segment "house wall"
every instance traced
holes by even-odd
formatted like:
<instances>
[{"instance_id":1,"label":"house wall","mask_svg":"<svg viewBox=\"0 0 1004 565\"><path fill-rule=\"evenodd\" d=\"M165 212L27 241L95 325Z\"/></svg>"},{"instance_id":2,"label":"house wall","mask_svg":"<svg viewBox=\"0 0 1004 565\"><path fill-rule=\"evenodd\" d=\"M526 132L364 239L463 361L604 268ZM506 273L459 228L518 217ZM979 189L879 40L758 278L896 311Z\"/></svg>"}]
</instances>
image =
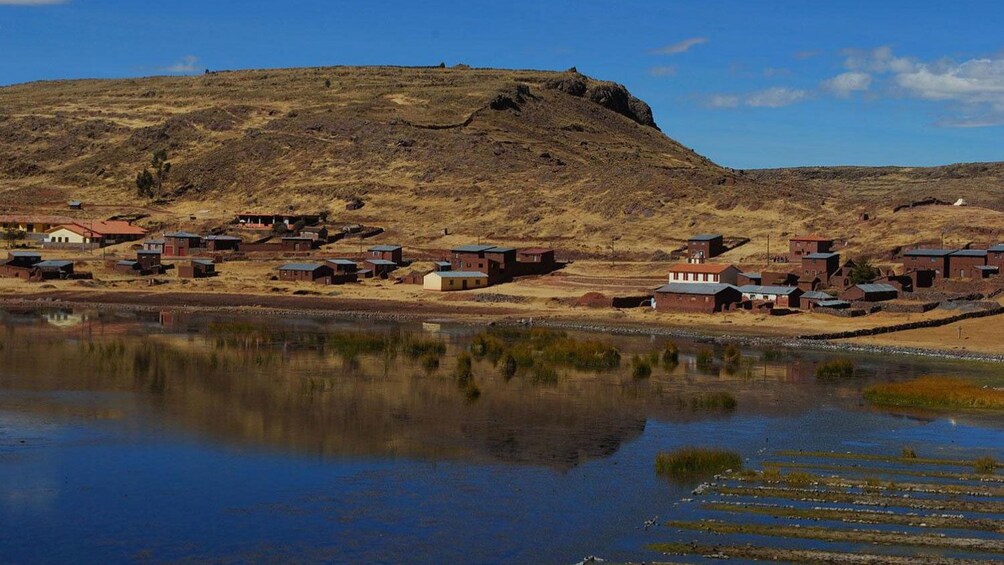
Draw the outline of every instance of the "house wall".
<instances>
[{"instance_id":1,"label":"house wall","mask_svg":"<svg viewBox=\"0 0 1004 565\"><path fill-rule=\"evenodd\" d=\"M981 274L977 271L976 267L986 265L986 257L949 256L949 268L947 272L946 278L959 278L964 279L981 278Z\"/></svg>"},{"instance_id":2,"label":"house wall","mask_svg":"<svg viewBox=\"0 0 1004 565\"><path fill-rule=\"evenodd\" d=\"M427 290L446 291L453 291L482 288L488 287L489 283L484 277L442 277L435 273L431 273L423 279L423 288Z\"/></svg>"},{"instance_id":3,"label":"house wall","mask_svg":"<svg viewBox=\"0 0 1004 565\"><path fill-rule=\"evenodd\" d=\"M790 240L789 251L789 260L792 262L800 262L803 255L815 253L829 253L832 249L832 241L818 241Z\"/></svg>"},{"instance_id":4,"label":"house wall","mask_svg":"<svg viewBox=\"0 0 1004 565\"><path fill-rule=\"evenodd\" d=\"M330 268L320 268L313 271L291 270L279 270L279 280L292 282L309 281L311 282L315 280L330 276L333 274Z\"/></svg>"},{"instance_id":5,"label":"house wall","mask_svg":"<svg viewBox=\"0 0 1004 565\"><path fill-rule=\"evenodd\" d=\"M657 292L654 299L656 311L679 311L711 314L726 309L732 304L738 303L741 299L741 294L737 291L731 291L727 290L715 296L705 295L682 294L663 292Z\"/></svg>"},{"instance_id":6,"label":"house wall","mask_svg":"<svg viewBox=\"0 0 1004 565\"><path fill-rule=\"evenodd\" d=\"M706 259L715 257L725 252L723 238L715 238L715 239L704 241L696 241L692 240L688 241L688 255L692 258L698 258L703 252L703 257Z\"/></svg>"},{"instance_id":7,"label":"house wall","mask_svg":"<svg viewBox=\"0 0 1004 565\"><path fill-rule=\"evenodd\" d=\"M403 249L399 249L394 251L369 251L369 258L392 261L400 265L403 261Z\"/></svg>"},{"instance_id":8,"label":"house wall","mask_svg":"<svg viewBox=\"0 0 1004 565\"><path fill-rule=\"evenodd\" d=\"M802 258L801 277L818 277L824 284L828 285L830 276L839 269L839 256L835 256L829 259L812 259Z\"/></svg>"},{"instance_id":9,"label":"house wall","mask_svg":"<svg viewBox=\"0 0 1004 565\"><path fill-rule=\"evenodd\" d=\"M668 277L668 282L688 282L711 283L737 284L739 271L732 266L720 273L699 273L684 271L670 271Z\"/></svg>"},{"instance_id":10,"label":"house wall","mask_svg":"<svg viewBox=\"0 0 1004 565\"><path fill-rule=\"evenodd\" d=\"M904 266L907 271L918 270L929 270L934 272L935 280L944 278L948 271L948 257L930 257L904 256L902 259Z\"/></svg>"}]
</instances>

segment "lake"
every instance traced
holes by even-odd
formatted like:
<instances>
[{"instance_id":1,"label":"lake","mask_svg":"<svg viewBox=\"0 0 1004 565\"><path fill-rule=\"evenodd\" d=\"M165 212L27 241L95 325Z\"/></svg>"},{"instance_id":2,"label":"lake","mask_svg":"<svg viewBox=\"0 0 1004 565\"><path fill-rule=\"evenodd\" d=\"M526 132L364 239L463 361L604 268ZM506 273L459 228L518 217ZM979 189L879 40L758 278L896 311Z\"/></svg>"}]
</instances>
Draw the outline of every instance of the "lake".
<instances>
[{"instance_id":1,"label":"lake","mask_svg":"<svg viewBox=\"0 0 1004 565\"><path fill-rule=\"evenodd\" d=\"M906 445L927 457L957 458L1004 454L1004 420L984 414L879 410L862 401L862 390L872 382L934 374L959 375L1001 384L1000 366L919 358L809 351L742 349L739 359L711 344L665 337L477 328L450 322L405 323L317 318L43 309L0 312L0 562L189 562L307 561L397 563L576 563L586 556L638 561L664 558L645 546L674 537L660 521L693 519L694 511L682 502L696 485L670 481L654 473L655 454L691 444L736 450L753 469L780 450L832 451L895 455ZM852 359L858 376L847 379L816 379L816 366L836 357ZM469 376L457 375L458 358L474 350ZM661 355L671 340L679 348L677 363L663 363ZM638 378L638 364L651 365L651 376ZM493 349L497 343L521 344L503 352ZM516 372L505 374L510 355ZM734 398L735 406L710 399Z\"/></svg>"}]
</instances>

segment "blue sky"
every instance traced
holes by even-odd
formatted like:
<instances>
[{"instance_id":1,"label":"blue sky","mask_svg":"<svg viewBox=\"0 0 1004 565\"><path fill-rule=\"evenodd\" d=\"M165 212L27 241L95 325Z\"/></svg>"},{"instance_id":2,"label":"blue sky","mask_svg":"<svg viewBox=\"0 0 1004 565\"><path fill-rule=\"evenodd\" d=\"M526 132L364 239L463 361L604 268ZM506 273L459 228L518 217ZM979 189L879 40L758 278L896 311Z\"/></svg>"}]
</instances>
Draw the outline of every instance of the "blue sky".
<instances>
[{"instance_id":1,"label":"blue sky","mask_svg":"<svg viewBox=\"0 0 1004 565\"><path fill-rule=\"evenodd\" d=\"M468 63L472 66L559 69L574 66L589 76L620 82L652 105L657 122L667 134L721 164L737 168L814 165L929 165L1004 159L1004 1L710 1L676 2L653 0L623 1L344 1L176 0L165 2L94 0L0 0L0 85L43 79L198 73L202 70L327 65Z\"/></svg>"}]
</instances>

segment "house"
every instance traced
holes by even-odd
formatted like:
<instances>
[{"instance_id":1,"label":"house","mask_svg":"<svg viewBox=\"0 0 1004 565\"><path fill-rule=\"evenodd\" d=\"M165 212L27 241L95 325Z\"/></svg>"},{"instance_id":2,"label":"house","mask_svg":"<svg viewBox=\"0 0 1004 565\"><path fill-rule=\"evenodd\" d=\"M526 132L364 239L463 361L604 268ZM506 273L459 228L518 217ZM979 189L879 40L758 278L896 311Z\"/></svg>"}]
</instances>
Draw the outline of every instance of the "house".
<instances>
[{"instance_id":1,"label":"house","mask_svg":"<svg viewBox=\"0 0 1004 565\"><path fill-rule=\"evenodd\" d=\"M987 264L991 266L997 266L999 269L1004 268L1004 244L997 244L989 247L988 250L988 257Z\"/></svg>"},{"instance_id":2,"label":"house","mask_svg":"<svg viewBox=\"0 0 1004 565\"><path fill-rule=\"evenodd\" d=\"M298 223L307 226L317 224L320 220L320 214L292 214L244 212L237 215L236 222L243 227L254 229L270 229L276 223L281 223L289 226L293 226Z\"/></svg>"},{"instance_id":3,"label":"house","mask_svg":"<svg viewBox=\"0 0 1004 565\"><path fill-rule=\"evenodd\" d=\"M789 240L789 261L795 263L800 262L802 257L806 255L818 253L828 253L832 251L834 240L829 238L813 234L814 235L800 236L794 237Z\"/></svg>"},{"instance_id":4,"label":"house","mask_svg":"<svg viewBox=\"0 0 1004 565\"><path fill-rule=\"evenodd\" d=\"M38 274L40 278L44 280L53 279L65 279L73 275L74 269L74 262L67 260L46 260L34 264L33 268Z\"/></svg>"},{"instance_id":5,"label":"house","mask_svg":"<svg viewBox=\"0 0 1004 565\"><path fill-rule=\"evenodd\" d=\"M795 285L804 292L814 291L819 289L822 285L822 280L817 276L806 275L798 278L795 282Z\"/></svg>"},{"instance_id":6,"label":"house","mask_svg":"<svg viewBox=\"0 0 1004 565\"><path fill-rule=\"evenodd\" d=\"M144 271L156 271L158 272L162 270L162 264L161 259L162 255L161 252L142 249L137 251L136 261L140 264L141 269Z\"/></svg>"},{"instance_id":7,"label":"house","mask_svg":"<svg viewBox=\"0 0 1004 565\"><path fill-rule=\"evenodd\" d=\"M517 249L510 247L494 247L484 252L484 257L499 264L499 269L504 279L510 279L516 275L515 270L515 265L517 261Z\"/></svg>"},{"instance_id":8,"label":"house","mask_svg":"<svg viewBox=\"0 0 1004 565\"><path fill-rule=\"evenodd\" d=\"M63 224L52 229L47 232L42 244L49 246L82 245L92 245L105 246L142 239L147 233L145 229L125 221L116 220L108 221L94 221Z\"/></svg>"},{"instance_id":9,"label":"house","mask_svg":"<svg viewBox=\"0 0 1004 565\"><path fill-rule=\"evenodd\" d=\"M496 247L489 245L465 245L450 249L451 271L467 271L480 272L488 275L490 284L496 284L503 281L501 266L498 262L487 257L486 252Z\"/></svg>"},{"instance_id":10,"label":"house","mask_svg":"<svg viewBox=\"0 0 1004 565\"><path fill-rule=\"evenodd\" d=\"M162 254L164 253L165 243L165 239L149 239L142 242L142 249L146 251L151 251L156 252Z\"/></svg>"},{"instance_id":11,"label":"house","mask_svg":"<svg viewBox=\"0 0 1004 565\"><path fill-rule=\"evenodd\" d=\"M325 262L332 269L331 284L340 284L357 281L359 277L358 272L358 263L347 259L330 259Z\"/></svg>"},{"instance_id":12,"label":"house","mask_svg":"<svg viewBox=\"0 0 1004 565\"><path fill-rule=\"evenodd\" d=\"M840 255L837 253L828 252L826 253L812 253L802 256L801 269L799 274L799 278L819 278L822 285L829 285L830 281L830 277L836 274L840 267Z\"/></svg>"},{"instance_id":13,"label":"house","mask_svg":"<svg viewBox=\"0 0 1004 565\"><path fill-rule=\"evenodd\" d=\"M971 249L962 249L951 253L948 257L948 267L946 278L956 278L961 279L982 278L977 268L987 265L989 250Z\"/></svg>"},{"instance_id":14,"label":"house","mask_svg":"<svg viewBox=\"0 0 1004 565\"><path fill-rule=\"evenodd\" d=\"M309 237L297 236L283 236L281 239L281 248L285 251L302 252L311 250L316 246L317 242Z\"/></svg>"},{"instance_id":15,"label":"house","mask_svg":"<svg viewBox=\"0 0 1004 565\"><path fill-rule=\"evenodd\" d=\"M799 277L797 274L791 272L779 271L762 271L760 274L761 279L759 284L769 286L794 286L798 283Z\"/></svg>"},{"instance_id":16,"label":"house","mask_svg":"<svg viewBox=\"0 0 1004 565\"><path fill-rule=\"evenodd\" d=\"M800 298L800 303L803 308L809 307L810 308L815 306L822 302L830 301L835 298L826 292L818 291L805 291Z\"/></svg>"},{"instance_id":17,"label":"house","mask_svg":"<svg viewBox=\"0 0 1004 565\"><path fill-rule=\"evenodd\" d=\"M688 256L691 261L701 261L718 256L725 252L724 239L722 235L716 234L699 234L689 238L687 246L688 250Z\"/></svg>"},{"instance_id":18,"label":"house","mask_svg":"<svg viewBox=\"0 0 1004 565\"><path fill-rule=\"evenodd\" d=\"M800 301L803 291L797 287L777 286L748 285L739 287L739 290L742 294L742 299L750 301L754 303L765 302L769 302L773 303L775 307L796 309L800 308Z\"/></svg>"},{"instance_id":19,"label":"house","mask_svg":"<svg viewBox=\"0 0 1004 565\"><path fill-rule=\"evenodd\" d=\"M902 255L903 264L907 272L912 271L933 271L935 279L940 279L946 277L949 271L949 258L955 250L947 249L937 249L919 248L904 252Z\"/></svg>"},{"instance_id":20,"label":"house","mask_svg":"<svg viewBox=\"0 0 1004 565\"><path fill-rule=\"evenodd\" d=\"M737 276L737 286L754 285L760 285L762 280L761 274L757 272L740 272Z\"/></svg>"},{"instance_id":21,"label":"house","mask_svg":"<svg viewBox=\"0 0 1004 565\"><path fill-rule=\"evenodd\" d=\"M851 302L875 302L895 299L899 296L899 291L895 287L888 284L876 283L878 284L859 284L852 286L842 293L841 299Z\"/></svg>"},{"instance_id":22,"label":"house","mask_svg":"<svg viewBox=\"0 0 1004 565\"><path fill-rule=\"evenodd\" d=\"M179 278L205 278L217 275L215 263L213 261L204 259L192 259L188 265L182 265L178 267L178 274Z\"/></svg>"},{"instance_id":23,"label":"house","mask_svg":"<svg viewBox=\"0 0 1004 565\"><path fill-rule=\"evenodd\" d=\"M983 279L989 278L1000 274L1000 268L995 265L985 265L976 267L976 277Z\"/></svg>"},{"instance_id":24,"label":"house","mask_svg":"<svg viewBox=\"0 0 1004 565\"><path fill-rule=\"evenodd\" d=\"M42 261L40 254L34 252L18 251L10 251L6 260L0 262L0 277L11 278L17 278L25 280L30 280L34 271L34 265Z\"/></svg>"},{"instance_id":25,"label":"house","mask_svg":"<svg viewBox=\"0 0 1004 565\"><path fill-rule=\"evenodd\" d=\"M368 249L368 254L369 258L391 261L398 265L403 264L403 248L398 245L374 245Z\"/></svg>"},{"instance_id":26,"label":"house","mask_svg":"<svg viewBox=\"0 0 1004 565\"><path fill-rule=\"evenodd\" d=\"M316 225L314 226L307 226L300 230L299 235L310 239L320 244L329 243L329 233L327 227L323 225Z\"/></svg>"},{"instance_id":27,"label":"house","mask_svg":"<svg viewBox=\"0 0 1004 565\"><path fill-rule=\"evenodd\" d=\"M735 267L731 265L715 263L680 263L669 268L668 283L686 282L736 285L740 271Z\"/></svg>"},{"instance_id":28,"label":"house","mask_svg":"<svg viewBox=\"0 0 1004 565\"><path fill-rule=\"evenodd\" d=\"M114 266L114 271L127 274L136 274L141 273L142 269L138 261L132 260L118 260Z\"/></svg>"},{"instance_id":29,"label":"house","mask_svg":"<svg viewBox=\"0 0 1004 565\"><path fill-rule=\"evenodd\" d=\"M364 263L374 274L374 276L383 277L395 270L399 265L393 261L381 259L365 259Z\"/></svg>"},{"instance_id":30,"label":"house","mask_svg":"<svg viewBox=\"0 0 1004 565\"><path fill-rule=\"evenodd\" d=\"M0 231L22 231L29 235L36 234L43 234L61 225L73 223L75 220L71 218L62 216L3 214L0 217Z\"/></svg>"},{"instance_id":31,"label":"house","mask_svg":"<svg viewBox=\"0 0 1004 565\"><path fill-rule=\"evenodd\" d=\"M434 270L438 272L448 271L452 270L452 264L448 261L434 261Z\"/></svg>"},{"instance_id":32,"label":"house","mask_svg":"<svg viewBox=\"0 0 1004 565\"><path fill-rule=\"evenodd\" d=\"M230 251L238 251L243 240L239 237L226 235L209 235L203 238L206 249L211 252Z\"/></svg>"},{"instance_id":33,"label":"house","mask_svg":"<svg viewBox=\"0 0 1004 565\"><path fill-rule=\"evenodd\" d=\"M427 290L442 291L446 291L465 290L477 288L483 288L489 286L489 278L487 274L479 272L469 271L434 271L427 274L423 277L423 289Z\"/></svg>"},{"instance_id":34,"label":"house","mask_svg":"<svg viewBox=\"0 0 1004 565\"><path fill-rule=\"evenodd\" d=\"M653 299L653 308L658 311L679 311L703 313L709 314L728 310L732 308L742 300L742 293L732 284L712 283L674 282L658 288Z\"/></svg>"},{"instance_id":35,"label":"house","mask_svg":"<svg viewBox=\"0 0 1004 565\"><path fill-rule=\"evenodd\" d=\"M523 264L522 270L529 274L544 274L552 271L558 266L555 257L555 253L553 249L538 247L522 248L517 251L516 259L517 263Z\"/></svg>"},{"instance_id":36,"label":"house","mask_svg":"<svg viewBox=\"0 0 1004 565\"><path fill-rule=\"evenodd\" d=\"M327 282L333 273L332 267L326 264L314 263L290 263L278 267L279 275L279 280L293 282L309 281L310 282Z\"/></svg>"},{"instance_id":37,"label":"house","mask_svg":"<svg viewBox=\"0 0 1004 565\"><path fill-rule=\"evenodd\" d=\"M165 233L163 237L164 244L163 249L163 255L167 257L183 257L192 255L201 252L202 246L202 238L200 235L183 231Z\"/></svg>"}]
</instances>

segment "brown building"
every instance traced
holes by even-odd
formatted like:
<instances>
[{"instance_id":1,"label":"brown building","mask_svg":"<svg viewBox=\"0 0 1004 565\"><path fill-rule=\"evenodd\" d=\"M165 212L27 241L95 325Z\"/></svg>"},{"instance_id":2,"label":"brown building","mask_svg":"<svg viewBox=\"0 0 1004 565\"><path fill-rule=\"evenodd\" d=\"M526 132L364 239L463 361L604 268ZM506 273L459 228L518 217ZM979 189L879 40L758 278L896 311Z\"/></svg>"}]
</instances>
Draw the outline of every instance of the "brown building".
<instances>
[{"instance_id":1,"label":"brown building","mask_svg":"<svg viewBox=\"0 0 1004 565\"><path fill-rule=\"evenodd\" d=\"M136 261L139 263L142 270L157 271L161 270L162 266L161 257L161 253L157 251L144 250L137 251Z\"/></svg>"},{"instance_id":2,"label":"brown building","mask_svg":"<svg viewBox=\"0 0 1004 565\"><path fill-rule=\"evenodd\" d=\"M832 251L834 240L832 239L817 235L808 235L806 236L799 236L791 238L789 242L790 247L789 252L789 261L795 263L800 262L802 257L806 255L818 253L828 253Z\"/></svg>"},{"instance_id":3,"label":"brown building","mask_svg":"<svg viewBox=\"0 0 1004 565\"><path fill-rule=\"evenodd\" d=\"M754 304L763 303L770 303L779 308L789 308L796 309L800 308L800 298L803 292L799 287L778 286L746 285L738 288L741 293L744 301L749 301Z\"/></svg>"},{"instance_id":4,"label":"brown building","mask_svg":"<svg viewBox=\"0 0 1004 565\"><path fill-rule=\"evenodd\" d=\"M970 249L956 250L948 257L948 269L946 278L957 279L969 279L982 278L979 268L987 265L988 259L988 250Z\"/></svg>"},{"instance_id":5,"label":"brown building","mask_svg":"<svg viewBox=\"0 0 1004 565\"><path fill-rule=\"evenodd\" d=\"M822 285L829 285L830 277L836 273L840 267L839 262L841 256L837 253L813 253L802 256L800 279L809 278L819 278Z\"/></svg>"},{"instance_id":6,"label":"brown building","mask_svg":"<svg viewBox=\"0 0 1004 565\"><path fill-rule=\"evenodd\" d=\"M517 249L509 247L494 247L485 251L484 256L487 259L498 264L498 269L501 279L506 281L511 280L518 275L516 264L517 260Z\"/></svg>"},{"instance_id":7,"label":"brown building","mask_svg":"<svg viewBox=\"0 0 1004 565\"><path fill-rule=\"evenodd\" d=\"M163 248L163 255L167 257L185 257L201 252L202 246L202 238L200 235L188 232L180 231L176 232L165 233L163 239L164 243Z\"/></svg>"},{"instance_id":8,"label":"brown building","mask_svg":"<svg viewBox=\"0 0 1004 565\"><path fill-rule=\"evenodd\" d=\"M762 271L760 274L760 282L758 284L769 286L794 286L798 283L799 277L796 273L781 271Z\"/></svg>"},{"instance_id":9,"label":"brown building","mask_svg":"<svg viewBox=\"0 0 1004 565\"><path fill-rule=\"evenodd\" d=\"M325 262L332 269L331 284L340 284L352 282L356 282L359 277L359 271L358 264L354 261L346 259L330 259Z\"/></svg>"},{"instance_id":10,"label":"brown building","mask_svg":"<svg viewBox=\"0 0 1004 565\"><path fill-rule=\"evenodd\" d=\"M179 278L207 278L217 275L215 263L213 261L202 259L192 259L189 264L178 266L178 274Z\"/></svg>"},{"instance_id":11,"label":"brown building","mask_svg":"<svg viewBox=\"0 0 1004 565\"><path fill-rule=\"evenodd\" d=\"M996 266L1000 270L1004 269L1004 244L996 244L988 248L988 257L987 264L990 266Z\"/></svg>"},{"instance_id":12,"label":"brown building","mask_svg":"<svg viewBox=\"0 0 1004 565\"><path fill-rule=\"evenodd\" d=\"M756 272L740 272L737 276L737 286L760 285L762 280L761 274Z\"/></svg>"},{"instance_id":13,"label":"brown building","mask_svg":"<svg viewBox=\"0 0 1004 565\"><path fill-rule=\"evenodd\" d=\"M34 271L34 265L41 262L41 255L35 252L21 251L10 251L6 260L0 262L0 277L13 278L18 278L24 280L30 280Z\"/></svg>"},{"instance_id":14,"label":"brown building","mask_svg":"<svg viewBox=\"0 0 1004 565\"><path fill-rule=\"evenodd\" d=\"M67 260L46 260L34 264L32 268L35 272L32 277L33 279L37 277L43 280L56 279L65 279L71 277L74 272L74 262Z\"/></svg>"},{"instance_id":15,"label":"brown building","mask_svg":"<svg viewBox=\"0 0 1004 565\"><path fill-rule=\"evenodd\" d=\"M384 277L395 270L398 266L398 264L392 261L381 259L366 259L364 263L368 269L372 271L374 276L379 277Z\"/></svg>"},{"instance_id":16,"label":"brown building","mask_svg":"<svg viewBox=\"0 0 1004 565\"><path fill-rule=\"evenodd\" d=\"M488 275L490 285L498 284L504 280L499 262L489 259L485 253L495 247L490 245L465 245L450 249L451 271L465 272L474 271Z\"/></svg>"},{"instance_id":17,"label":"brown building","mask_svg":"<svg viewBox=\"0 0 1004 565\"><path fill-rule=\"evenodd\" d=\"M521 266L520 270L527 274L544 274L555 270L557 267L554 250L548 248L532 247L520 249L517 253L516 260Z\"/></svg>"},{"instance_id":18,"label":"brown building","mask_svg":"<svg viewBox=\"0 0 1004 565\"><path fill-rule=\"evenodd\" d=\"M722 254L726 251L723 236L718 234L699 234L688 239L688 255L691 260L704 260L715 257Z\"/></svg>"},{"instance_id":19,"label":"brown building","mask_svg":"<svg viewBox=\"0 0 1004 565\"><path fill-rule=\"evenodd\" d=\"M298 236L283 236L281 239L281 248L285 251L300 252L312 250L317 244L315 240L308 237Z\"/></svg>"},{"instance_id":20,"label":"brown building","mask_svg":"<svg viewBox=\"0 0 1004 565\"><path fill-rule=\"evenodd\" d=\"M315 225L320 219L320 214L293 214L271 213L244 212L237 215L236 221L243 227L255 229L266 229L270 228L277 223L281 223L291 227L298 223L302 225Z\"/></svg>"},{"instance_id":21,"label":"brown building","mask_svg":"<svg viewBox=\"0 0 1004 565\"><path fill-rule=\"evenodd\" d=\"M206 249L211 252L230 251L239 251L242 240L240 237L224 235L209 235L204 238L204 244Z\"/></svg>"},{"instance_id":22,"label":"brown building","mask_svg":"<svg viewBox=\"0 0 1004 565\"><path fill-rule=\"evenodd\" d=\"M933 271L935 279L940 279L946 277L949 271L949 258L954 251L949 249L930 249L920 248L904 252L902 256L903 263L906 271Z\"/></svg>"},{"instance_id":23,"label":"brown building","mask_svg":"<svg viewBox=\"0 0 1004 565\"><path fill-rule=\"evenodd\" d=\"M899 296L899 291L895 287L888 284L859 284L851 287L842 293L841 299L852 302L875 302L895 299Z\"/></svg>"},{"instance_id":24,"label":"brown building","mask_svg":"<svg viewBox=\"0 0 1004 565\"><path fill-rule=\"evenodd\" d=\"M657 311L679 311L711 314L731 309L742 300L742 294L736 287L729 284L695 283L670 283L656 290L653 300L653 308Z\"/></svg>"},{"instance_id":25,"label":"brown building","mask_svg":"<svg viewBox=\"0 0 1004 565\"><path fill-rule=\"evenodd\" d=\"M374 245L368 249L368 258L373 259L377 259L391 261L398 265L403 264L403 248L398 245Z\"/></svg>"},{"instance_id":26,"label":"brown building","mask_svg":"<svg viewBox=\"0 0 1004 565\"><path fill-rule=\"evenodd\" d=\"M301 229L299 235L313 240L321 244L327 243L330 241L327 227L323 225L318 225L314 226L308 226Z\"/></svg>"},{"instance_id":27,"label":"brown building","mask_svg":"<svg viewBox=\"0 0 1004 565\"><path fill-rule=\"evenodd\" d=\"M279 280L293 282L328 282L333 273L332 267L328 265L316 263L290 263L278 267L279 276Z\"/></svg>"}]
</instances>

